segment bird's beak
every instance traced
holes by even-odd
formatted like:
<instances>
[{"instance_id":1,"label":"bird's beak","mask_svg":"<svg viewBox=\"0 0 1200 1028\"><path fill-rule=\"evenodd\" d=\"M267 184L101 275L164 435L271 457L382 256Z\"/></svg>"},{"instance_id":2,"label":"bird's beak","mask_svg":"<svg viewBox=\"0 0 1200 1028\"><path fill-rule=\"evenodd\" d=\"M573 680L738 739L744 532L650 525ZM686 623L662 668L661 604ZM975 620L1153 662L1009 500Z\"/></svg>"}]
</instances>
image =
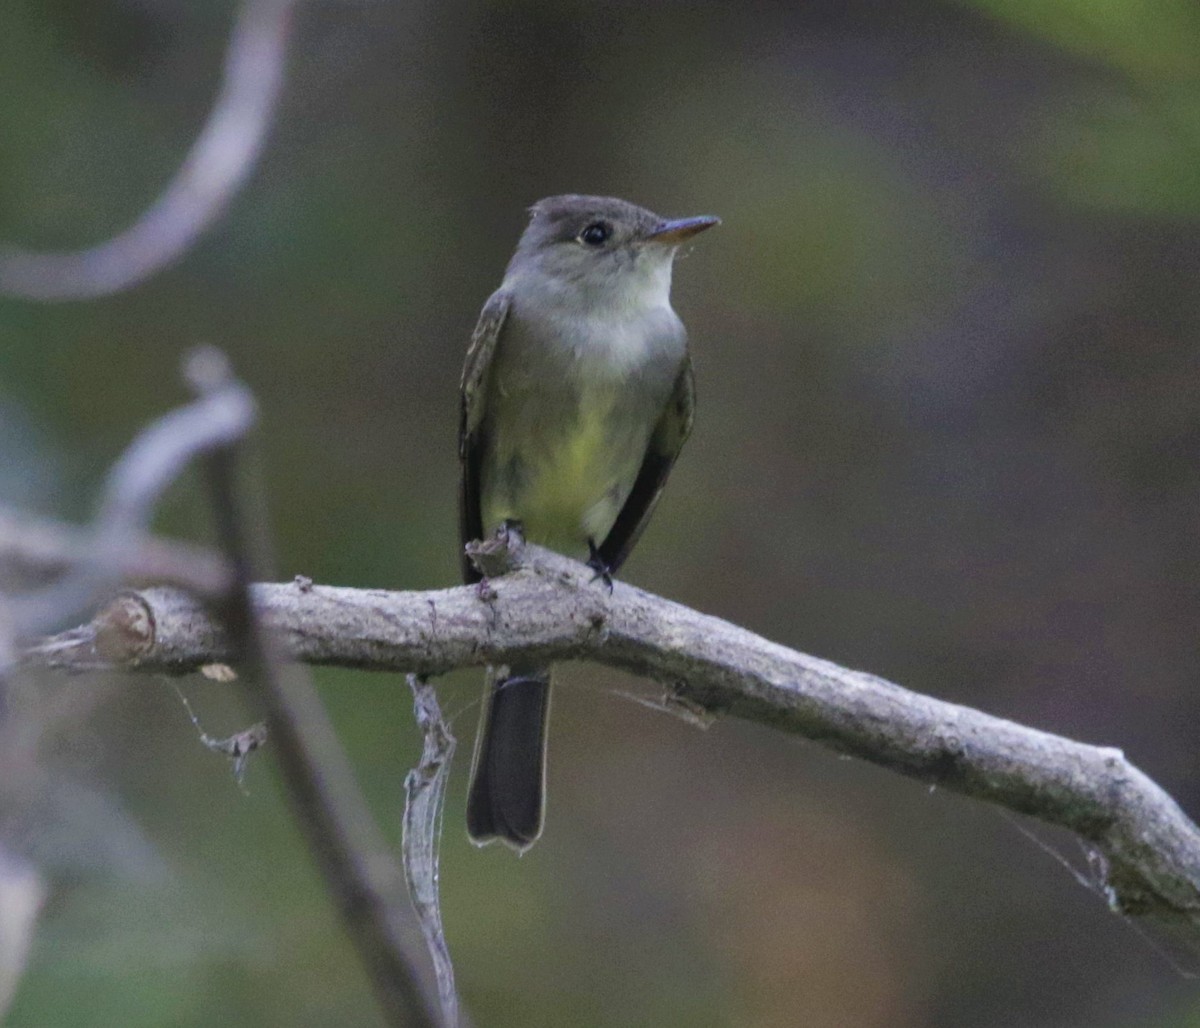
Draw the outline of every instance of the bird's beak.
<instances>
[{"instance_id":1,"label":"bird's beak","mask_svg":"<svg viewBox=\"0 0 1200 1028\"><path fill-rule=\"evenodd\" d=\"M720 218L713 216L699 216L687 218L663 221L647 234L646 241L672 246L677 245L697 234L720 223Z\"/></svg>"}]
</instances>

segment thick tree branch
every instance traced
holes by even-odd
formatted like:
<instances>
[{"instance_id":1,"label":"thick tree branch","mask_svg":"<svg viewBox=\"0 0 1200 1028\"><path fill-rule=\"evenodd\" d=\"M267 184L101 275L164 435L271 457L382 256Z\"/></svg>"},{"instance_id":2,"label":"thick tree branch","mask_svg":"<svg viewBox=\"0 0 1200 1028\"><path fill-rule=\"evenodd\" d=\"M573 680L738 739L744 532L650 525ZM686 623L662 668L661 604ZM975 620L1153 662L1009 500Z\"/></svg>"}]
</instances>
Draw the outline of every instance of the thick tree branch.
<instances>
[{"instance_id":1,"label":"thick tree branch","mask_svg":"<svg viewBox=\"0 0 1200 1028\"><path fill-rule=\"evenodd\" d=\"M1115 749L1086 745L910 691L867 673L856 672L768 641L738 627L618 582L611 595L593 584L587 567L532 546L514 557L515 571L490 581L489 590L468 587L426 592L395 592L316 586L303 582L254 586L254 605L295 659L308 663L436 675L458 667L496 663L586 659L651 677L669 686L667 700L793 732L895 771L1068 828L1094 846L1097 881L1114 909L1125 913L1170 916L1200 925L1200 832L1173 800ZM181 673L231 656L228 639L202 606L180 590L157 588L120 596L93 620L88 640L72 646L51 638L27 651L24 660L71 670L100 666Z\"/></svg>"}]
</instances>

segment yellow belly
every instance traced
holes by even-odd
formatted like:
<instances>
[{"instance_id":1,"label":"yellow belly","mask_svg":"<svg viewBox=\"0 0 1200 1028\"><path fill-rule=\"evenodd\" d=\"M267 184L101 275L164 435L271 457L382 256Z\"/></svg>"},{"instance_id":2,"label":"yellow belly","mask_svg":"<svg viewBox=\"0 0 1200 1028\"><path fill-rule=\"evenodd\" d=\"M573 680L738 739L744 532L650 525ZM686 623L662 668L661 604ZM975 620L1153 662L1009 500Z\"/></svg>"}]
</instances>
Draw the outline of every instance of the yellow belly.
<instances>
[{"instance_id":1,"label":"yellow belly","mask_svg":"<svg viewBox=\"0 0 1200 1028\"><path fill-rule=\"evenodd\" d=\"M520 520L528 540L568 553L585 550L589 538L599 544L609 531L629 493L645 452L646 438L632 439L612 422L612 404L590 404L567 428L551 438L525 439L510 448L502 437L495 453L498 466L516 458L521 471L507 480L495 474L484 488L483 509L485 528L490 531L505 520Z\"/></svg>"}]
</instances>

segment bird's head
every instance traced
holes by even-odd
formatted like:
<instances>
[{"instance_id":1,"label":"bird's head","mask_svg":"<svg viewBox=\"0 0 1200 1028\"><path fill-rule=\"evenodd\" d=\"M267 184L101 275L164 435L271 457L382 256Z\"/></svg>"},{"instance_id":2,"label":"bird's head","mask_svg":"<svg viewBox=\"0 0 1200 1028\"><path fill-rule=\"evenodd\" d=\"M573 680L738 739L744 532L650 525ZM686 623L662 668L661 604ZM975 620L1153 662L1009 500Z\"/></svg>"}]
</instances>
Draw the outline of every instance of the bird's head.
<instances>
[{"instance_id":1,"label":"bird's head","mask_svg":"<svg viewBox=\"0 0 1200 1028\"><path fill-rule=\"evenodd\" d=\"M542 199L530 208L530 220L509 267L509 275L534 276L564 291L578 290L582 298L617 294L627 302L666 302L669 293L671 266L680 244L721 221L712 215L668 220L622 199L571 194Z\"/></svg>"}]
</instances>

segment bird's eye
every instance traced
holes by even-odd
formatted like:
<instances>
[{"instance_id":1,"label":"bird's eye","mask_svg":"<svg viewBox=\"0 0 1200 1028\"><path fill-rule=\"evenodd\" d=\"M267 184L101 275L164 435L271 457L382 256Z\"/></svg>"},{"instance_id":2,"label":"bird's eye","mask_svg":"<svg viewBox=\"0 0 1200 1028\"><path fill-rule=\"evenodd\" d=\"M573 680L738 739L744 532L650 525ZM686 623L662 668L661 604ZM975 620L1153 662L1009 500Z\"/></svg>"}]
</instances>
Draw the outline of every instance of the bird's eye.
<instances>
[{"instance_id":1,"label":"bird's eye","mask_svg":"<svg viewBox=\"0 0 1200 1028\"><path fill-rule=\"evenodd\" d=\"M579 235L579 240L586 245L596 247L601 245L609 239L612 233L611 226L602 221L597 221L586 226Z\"/></svg>"}]
</instances>

